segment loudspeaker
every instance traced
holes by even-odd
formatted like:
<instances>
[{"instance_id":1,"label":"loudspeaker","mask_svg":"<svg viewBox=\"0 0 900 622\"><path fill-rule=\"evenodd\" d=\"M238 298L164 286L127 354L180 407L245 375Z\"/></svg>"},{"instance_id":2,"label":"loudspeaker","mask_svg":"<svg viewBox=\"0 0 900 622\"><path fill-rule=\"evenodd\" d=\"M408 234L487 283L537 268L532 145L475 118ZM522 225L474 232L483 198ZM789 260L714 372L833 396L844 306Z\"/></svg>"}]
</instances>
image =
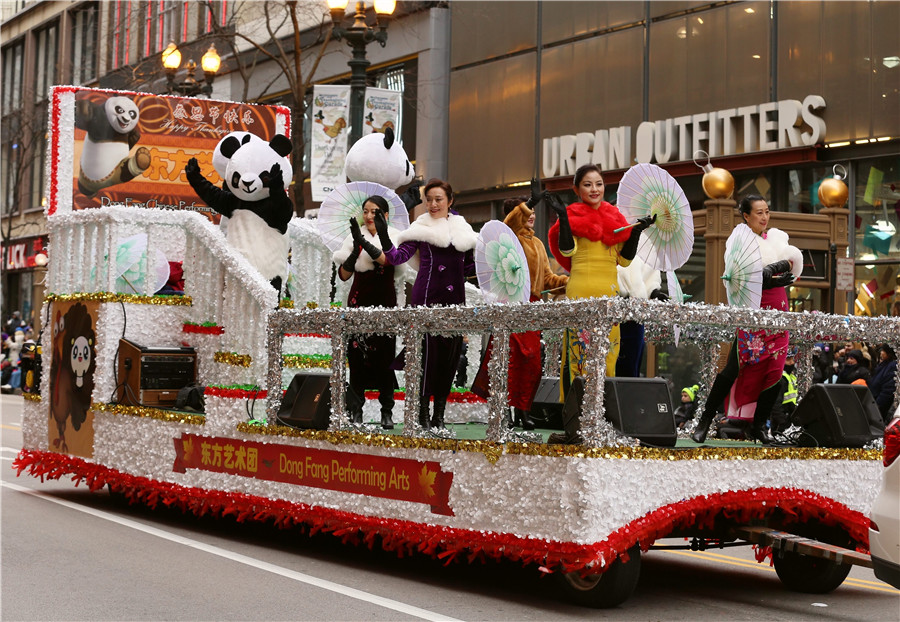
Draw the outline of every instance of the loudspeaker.
<instances>
[{"instance_id":1,"label":"loudspeaker","mask_svg":"<svg viewBox=\"0 0 900 622\"><path fill-rule=\"evenodd\" d=\"M793 414L793 421L803 427L805 434L800 436L799 442L800 446L839 447L862 447L881 435L880 414L868 387L859 385L814 384L799 403Z\"/></svg>"},{"instance_id":2,"label":"loudspeaker","mask_svg":"<svg viewBox=\"0 0 900 622\"><path fill-rule=\"evenodd\" d=\"M534 397L530 415L533 420L544 423L541 427L557 429L563 429L562 417L563 405L560 399L560 377L543 377L539 385Z\"/></svg>"},{"instance_id":3,"label":"loudspeaker","mask_svg":"<svg viewBox=\"0 0 900 622\"><path fill-rule=\"evenodd\" d=\"M670 447L676 445L677 435L668 387L664 379L654 378L606 378L604 387L605 418L620 432L627 436L637 438L645 445ZM580 415L584 392L584 381L582 377L576 377L573 381L563 409L563 422L567 439L580 438Z\"/></svg>"},{"instance_id":4,"label":"loudspeaker","mask_svg":"<svg viewBox=\"0 0 900 622\"><path fill-rule=\"evenodd\" d=\"M282 422L293 427L305 429L326 430L329 424L331 409L330 375L296 373L286 392L279 410L278 417Z\"/></svg>"}]
</instances>

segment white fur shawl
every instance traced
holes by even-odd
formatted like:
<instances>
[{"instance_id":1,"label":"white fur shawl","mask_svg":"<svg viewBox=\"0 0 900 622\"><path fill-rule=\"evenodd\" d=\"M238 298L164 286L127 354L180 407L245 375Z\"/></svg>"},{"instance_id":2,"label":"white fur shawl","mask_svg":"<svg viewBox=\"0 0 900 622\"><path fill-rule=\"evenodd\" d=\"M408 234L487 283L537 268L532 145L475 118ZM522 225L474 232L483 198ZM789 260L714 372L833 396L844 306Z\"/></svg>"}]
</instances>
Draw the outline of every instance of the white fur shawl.
<instances>
[{"instance_id":1,"label":"white fur shawl","mask_svg":"<svg viewBox=\"0 0 900 622\"><path fill-rule=\"evenodd\" d=\"M661 288L661 273L648 265L637 255L627 267L617 266L618 280L620 295L643 299L649 299L652 290Z\"/></svg>"},{"instance_id":2,"label":"white fur shawl","mask_svg":"<svg viewBox=\"0 0 900 622\"><path fill-rule=\"evenodd\" d=\"M766 237L760 236L757 238L760 250L762 263L763 267L784 259L791 261L791 271L798 279L802 273L803 267L803 259L802 252L797 248L789 244L789 238L786 233L776 228L768 229Z\"/></svg>"},{"instance_id":3,"label":"white fur shawl","mask_svg":"<svg viewBox=\"0 0 900 622\"><path fill-rule=\"evenodd\" d=\"M400 244L407 241L418 241L427 243L440 248L447 248L452 244L456 250L464 252L475 248L478 236L462 216L451 214L446 218L434 218L427 212L418 217L406 230L400 232L398 239Z\"/></svg>"},{"instance_id":4,"label":"white fur shawl","mask_svg":"<svg viewBox=\"0 0 900 622\"><path fill-rule=\"evenodd\" d=\"M348 258L353 250L353 243L352 236L347 235L342 245L333 255L333 260L339 267ZM367 252L362 251L359 256L354 267L356 272L364 272L374 270L375 263ZM381 245L378 235L371 235L366 227L361 227L362 237L375 246L380 249ZM391 227L388 227L388 234L395 246L399 243L399 238L400 232Z\"/></svg>"}]
</instances>

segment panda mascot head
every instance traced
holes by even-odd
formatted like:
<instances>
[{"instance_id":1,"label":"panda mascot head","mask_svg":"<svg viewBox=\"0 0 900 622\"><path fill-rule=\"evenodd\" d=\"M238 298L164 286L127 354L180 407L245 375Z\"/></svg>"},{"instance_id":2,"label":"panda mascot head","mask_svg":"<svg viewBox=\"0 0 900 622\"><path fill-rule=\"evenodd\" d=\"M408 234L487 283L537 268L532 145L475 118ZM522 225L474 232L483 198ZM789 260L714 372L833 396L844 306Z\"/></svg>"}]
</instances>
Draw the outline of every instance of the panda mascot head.
<instances>
[{"instance_id":1,"label":"panda mascot head","mask_svg":"<svg viewBox=\"0 0 900 622\"><path fill-rule=\"evenodd\" d=\"M231 134L222 139L216 148L215 153L227 158L224 179L228 190L241 200L255 202L268 198L272 181L270 174L274 165L278 164L281 171L281 186L286 189L293 177L293 171L290 161L287 157L291 150L291 141L282 135L277 135L268 143L252 134L244 133L241 137Z\"/></svg>"},{"instance_id":2,"label":"panda mascot head","mask_svg":"<svg viewBox=\"0 0 900 622\"><path fill-rule=\"evenodd\" d=\"M222 152L222 147L228 138L233 137L239 140L242 145L251 141L265 143L263 139L256 135L245 131L235 131L225 136L215 147L212 158L212 163L213 167L219 176L225 181L226 175L226 169L230 160L230 156L225 156Z\"/></svg>"},{"instance_id":3,"label":"panda mascot head","mask_svg":"<svg viewBox=\"0 0 900 622\"><path fill-rule=\"evenodd\" d=\"M345 175L351 181L367 181L374 182L395 190L412 182L416 174L414 168L401 145L397 142L392 128L386 128L384 134L372 133L358 140L348 152L345 161Z\"/></svg>"}]
</instances>

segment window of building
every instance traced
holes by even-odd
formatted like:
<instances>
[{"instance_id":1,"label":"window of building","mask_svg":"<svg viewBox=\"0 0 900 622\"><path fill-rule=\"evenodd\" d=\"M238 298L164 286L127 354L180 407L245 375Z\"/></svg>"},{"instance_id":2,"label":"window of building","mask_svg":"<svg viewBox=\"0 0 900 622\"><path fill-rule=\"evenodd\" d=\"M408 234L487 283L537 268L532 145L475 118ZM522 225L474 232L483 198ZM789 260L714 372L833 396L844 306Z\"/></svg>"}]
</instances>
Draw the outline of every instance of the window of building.
<instances>
[{"instance_id":1,"label":"window of building","mask_svg":"<svg viewBox=\"0 0 900 622\"><path fill-rule=\"evenodd\" d=\"M43 208L46 204L45 173L44 161L46 156L48 135L46 130L47 116L47 101L35 109L35 116L32 121L34 125L36 134L33 138L33 143L31 167L31 192L30 201L22 207L27 210Z\"/></svg>"},{"instance_id":2,"label":"window of building","mask_svg":"<svg viewBox=\"0 0 900 622\"><path fill-rule=\"evenodd\" d=\"M187 32L189 3L181 1L169 0L159 0L142 5L142 43L141 47L142 57L147 57L160 52L171 42L181 43L189 38Z\"/></svg>"},{"instance_id":3,"label":"window of building","mask_svg":"<svg viewBox=\"0 0 900 622\"><path fill-rule=\"evenodd\" d=\"M98 63L97 43L98 13L97 4L91 4L80 8L71 14L71 41L70 56L72 63L72 72L71 83L76 84L84 84L97 79Z\"/></svg>"},{"instance_id":4,"label":"window of building","mask_svg":"<svg viewBox=\"0 0 900 622\"><path fill-rule=\"evenodd\" d=\"M215 32L217 28L223 28L227 26L229 17L229 11L233 4L227 0L213 0L205 4L208 8L200 11L201 25L201 32L206 33Z\"/></svg>"},{"instance_id":5,"label":"window of building","mask_svg":"<svg viewBox=\"0 0 900 622\"><path fill-rule=\"evenodd\" d=\"M853 246L856 263L856 294L853 312L857 315L900 315L900 290L897 285L900 272L900 236L897 231L900 226L900 157L889 156L863 160L853 163L855 170L855 185L850 189L854 199L853 230Z\"/></svg>"},{"instance_id":6,"label":"window of building","mask_svg":"<svg viewBox=\"0 0 900 622\"><path fill-rule=\"evenodd\" d=\"M58 24L54 24L35 32L35 70L36 74L34 98L35 103L39 103L49 98L49 88L57 82L58 52L58 45L59 33Z\"/></svg>"},{"instance_id":7,"label":"window of building","mask_svg":"<svg viewBox=\"0 0 900 622\"><path fill-rule=\"evenodd\" d=\"M7 114L11 111L20 109L22 104L22 79L24 71L24 39L3 48L2 53L2 66L3 70L2 85L2 99L3 115Z\"/></svg>"},{"instance_id":8,"label":"window of building","mask_svg":"<svg viewBox=\"0 0 900 622\"><path fill-rule=\"evenodd\" d=\"M115 0L108 3L109 10L110 36L109 56L108 61L110 69L116 69L130 64L130 47L131 41L129 28L132 17L133 3L127 0Z\"/></svg>"}]
</instances>

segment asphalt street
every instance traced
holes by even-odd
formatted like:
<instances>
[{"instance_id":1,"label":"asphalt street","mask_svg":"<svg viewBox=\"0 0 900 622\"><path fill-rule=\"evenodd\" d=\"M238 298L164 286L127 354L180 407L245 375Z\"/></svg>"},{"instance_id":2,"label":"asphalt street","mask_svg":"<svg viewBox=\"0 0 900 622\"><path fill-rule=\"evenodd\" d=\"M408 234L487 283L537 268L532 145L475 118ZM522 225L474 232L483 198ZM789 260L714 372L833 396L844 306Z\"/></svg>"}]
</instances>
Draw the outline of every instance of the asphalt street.
<instances>
[{"instance_id":1,"label":"asphalt street","mask_svg":"<svg viewBox=\"0 0 900 622\"><path fill-rule=\"evenodd\" d=\"M769 564L757 564L749 546L704 552L652 550L643 557L641 580L632 598L613 610L588 610L562 601L553 581L533 568L509 563L444 564L426 557L400 558L383 551L344 545L332 536L308 536L298 529L284 530L126 505L103 491L94 493L67 480L46 482L24 475L18 478L11 464L21 446L21 397L3 395L0 509L0 619L5 620L572 620L595 619L632 620L864 620L897 622L900 618L900 592L877 580L871 570L855 567L843 585L832 593L816 596L785 591Z\"/></svg>"}]
</instances>

